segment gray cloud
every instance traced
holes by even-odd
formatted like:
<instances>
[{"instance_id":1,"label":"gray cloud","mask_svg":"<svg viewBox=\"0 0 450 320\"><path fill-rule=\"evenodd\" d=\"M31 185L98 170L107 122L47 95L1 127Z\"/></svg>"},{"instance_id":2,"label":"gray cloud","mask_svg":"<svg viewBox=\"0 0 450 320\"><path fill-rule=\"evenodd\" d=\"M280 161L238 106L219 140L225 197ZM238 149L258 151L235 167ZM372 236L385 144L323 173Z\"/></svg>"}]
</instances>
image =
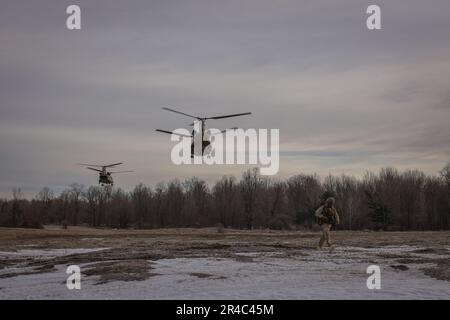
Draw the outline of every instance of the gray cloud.
<instances>
[{"instance_id":1,"label":"gray cloud","mask_svg":"<svg viewBox=\"0 0 450 320\"><path fill-rule=\"evenodd\" d=\"M86 184L95 183L95 176L74 165L78 161L103 162L121 160L138 173L119 177L120 185L130 189L138 180L153 185L159 181L196 175L211 182L223 174L239 174L245 166L205 167L177 167L169 162L170 144L168 137L153 133L156 127L171 129L186 125L190 120L160 111L162 106L173 106L194 114L216 115L229 112L252 111L254 116L209 123L220 128L232 126L280 129L281 160L280 177L302 172L363 174L367 169L376 170L382 166L415 167L431 173L437 172L450 158L448 117L450 70L450 2L438 0L431 3L415 0L377 1L382 9L382 31L371 32L365 29L365 10L369 1L293 1L246 0L218 1L197 0L181 1L105 1L78 1L82 9L82 31L65 31L65 2L56 1L8 1L1 6L0 17L0 194L7 194L12 187L19 186L32 193L44 185L60 189L74 181Z\"/></svg>"}]
</instances>

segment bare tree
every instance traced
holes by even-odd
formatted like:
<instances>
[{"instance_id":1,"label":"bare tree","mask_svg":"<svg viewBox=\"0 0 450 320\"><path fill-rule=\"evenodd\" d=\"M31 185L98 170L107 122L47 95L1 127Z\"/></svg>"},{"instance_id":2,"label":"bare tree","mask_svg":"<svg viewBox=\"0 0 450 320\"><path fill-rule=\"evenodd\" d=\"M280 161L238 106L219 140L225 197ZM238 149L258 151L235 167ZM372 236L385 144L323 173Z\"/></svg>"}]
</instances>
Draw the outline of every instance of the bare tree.
<instances>
[{"instance_id":1,"label":"bare tree","mask_svg":"<svg viewBox=\"0 0 450 320\"><path fill-rule=\"evenodd\" d=\"M60 207L59 209L61 214L60 217L60 223L64 229L66 229L69 223L70 207L70 194L69 190L65 190L60 194L59 198L60 202L59 201Z\"/></svg>"},{"instance_id":2,"label":"bare tree","mask_svg":"<svg viewBox=\"0 0 450 320\"><path fill-rule=\"evenodd\" d=\"M187 221L183 215L183 209L185 205L185 196L182 185L179 180L175 179L168 183L166 192L165 203L166 212L164 216L166 223L172 226L185 226L190 223L194 225L194 221Z\"/></svg>"},{"instance_id":3,"label":"bare tree","mask_svg":"<svg viewBox=\"0 0 450 320\"><path fill-rule=\"evenodd\" d=\"M7 226L8 224L8 203L7 199L4 199L0 198L0 226Z\"/></svg>"},{"instance_id":4,"label":"bare tree","mask_svg":"<svg viewBox=\"0 0 450 320\"><path fill-rule=\"evenodd\" d=\"M155 188L154 192L153 201L153 206L155 214L156 222L156 226L161 227L165 227L166 222L165 221L165 215L164 210L165 194L166 186L162 183L158 183Z\"/></svg>"},{"instance_id":5,"label":"bare tree","mask_svg":"<svg viewBox=\"0 0 450 320\"><path fill-rule=\"evenodd\" d=\"M181 183L176 179L166 184L160 183L153 190L141 183L130 192L110 187L92 186L86 189L82 185L72 184L56 197L50 189L44 186L32 200L25 199L19 187L13 190L11 200L0 200L0 226L38 228L47 223L59 223L65 226L69 225L86 224L96 227L103 226L122 228L135 227L196 227L213 226L218 223L238 228L267 227L277 229L286 228L294 224L309 227L313 224L313 213L326 197L332 195L336 197L336 206L342 218L341 229L383 228L387 230L450 229L450 163L441 171L439 176L428 176L418 170L407 170L400 172L393 168L384 168L377 173L367 172L361 180L350 176L327 176L322 183L318 176L300 174L283 181L261 177L257 168L245 171L240 182L232 176L225 176L210 189L206 182L197 178L188 179Z\"/></svg>"},{"instance_id":6,"label":"bare tree","mask_svg":"<svg viewBox=\"0 0 450 320\"><path fill-rule=\"evenodd\" d=\"M440 172L440 174L446 186L447 190L447 206L446 210L441 213L440 220L440 225L444 228L449 228L450 220L450 161Z\"/></svg>"},{"instance_id":7,"label":"bare tree","mask_svg":"<svg viewBox=\"0 0 450 320\"><path fill-rule=\"evenodd\" d=\"M430 229L434 230L439 229L440 225L440 220L439 222L440 215L440 211L442 206L440 202L442 201L442 195L446 195L445 186L439 180L434 177L427 177L424 184L423 190L424 212L424 219L423 223L426 224L426 229Z\"/></svg>"},{"instance_id":8,"label":"bare tree","mask_svg":"<svg viewBox=\"0 0 450 320\"><path fill-rule=\"evenodd\" d=\"M70 185L69 193L69 197L71 204L72 208L71 213L71 221L72 225L76 226L78 224L81 207L81 202L84 191L84 186L76 183L74 183Z\"/></svg>"},{"instance_id":9,"label":"bare tree","mask_svg":"<svg viewBox=\"0 0 450 320\"><path fill-rule=\"evenodd\" d=\"M90 186L84 193L84 197L87 204L88 222L92 227L96 227L99 225L98 216L98 202L100 191L98 187Z\"/></svg>"},{"instance_id":10,"label":"bare tree","mask_svg":"<svg viewBox=\"0 0 450 320\"><path fill-rule=\"evenodd\" d=\"M105 186L100 188L99 187L99 191L97 195L98 196L97 200L98 216L99 225L105 225L107 221L108 210L110 207L110 203L112 192L112 186Z\"/></svg>"},{"instance_id":11,"label":"bare tree","mask_svg":"<svg viewBox=\"0 0 450 320\"><path fill-rule=\"evenodd\" d=\"M119 188L113 191L111 195L110 203L111 203L110 209L110 213L108 216L107 225L111 227L120 228L128 228L130 224L131 220L131 207L129 202L130 196L121 189Z\"/></svg>"},{"instance_id":12,"label":"bare tree","mask_svg":"<svg viewBox=\"0 0 450 320\"><path fill-rule=\"evenodd\" d=\"M244 211L246 223L246 228L252 230L254 227L255 213L255 209L258 193L261 187L261 183L262 183L258 168L254 168L250 170L250 169L243 173L242 178L239 184L240 189L244 207Z\"/></svg>"},{"instance_id":13,"label":"bare tree","mask_svg":"<svg viewBox=\"0 0 450 320\"><path fill-rule=\"evenodd\" d=\"M356 179L348 176L343 175L337 179L335 192L336 198L336 206L340 215L342 223L342 228L349 229L353 229L354 218L357 212L357 201L359 200L358 195L359 197L358 189L359 185Z\"/></svg>"},{"instance_id":14,"label":"bare tree","mask_svg":"<svg viewBox=\"0 0 450 320\"><path fill-rule=\"evenodd\" d=\"M38 206L37 210L39 215L38 220L39 220L39 224L42 225L47 221L49 220L49 217L52 206L54 195L53 191L49 188L47 187L43 187L36 196L37 206Z\"/></svg>"},{"instance_id":15,"label":"bare tree","mask_svg":"<svg viewBox=\"0 0 450 320\"><path fill-rule=\"evenodd\" d=\"M151 189L147 187L144 184L140 183L136 185L131 194L133 201L134 212L135 216L135 220L139 228L146 227L151 227L153 224L151 215L152 195Z\"/></svg>"},{"instance_id":16,"label":"bare tree","mask_svg":"<svg viewBox=\"0 0 450 320\"><path fill-rule=\"evenodd\" d=\"M209 191L205 181L199 179L195 177L186 180L183 184L185 191L185 198L186 216L181 219L187 219L193 222L194 226L199 227L208 225L210 220L208 216L207 210L209 195Z\"/></svg>"},{"instance_id":17,"label":"bare tree","mask_svg":"<svg viewBox=\"0 0 450 320\"><path fill-rule=\"evenodd\" d=\"M312 225L313 213L320 203L320 197L322 193L322 189L318 177L314 175L302 175L301 174L289 178L287 182L287 194L289 205L290 205L291 215L295 217L296 224L308 225Z\"/></svg>"},{"instance_id":18,"label":"bare tree","mask_svg":"<svg viewBox=\"0 0 450 320\"><path fill-rule=\"evenodd\" d=\"M13 188L12 192L13 202L12 201L11 215L12 227L17 227L21 226L23 217L23 209L21 205L21 201L23 196L21 189L16 187L17 188Z\"/></svg>"},{"instance_id":19,"label":"bare tree","mask_svg":"<svg viewBox=\"0 0 450 320\"><path fill-rule=\"evenodd\" d=\"M214 186L212 191L213 195L213 201L215 210L218 214L218 219L221 224L225 227L230 226L237 227L237 216L239 209L239 196L235 177L231 176L223 176Z\"/></svg>"}]
</instances>

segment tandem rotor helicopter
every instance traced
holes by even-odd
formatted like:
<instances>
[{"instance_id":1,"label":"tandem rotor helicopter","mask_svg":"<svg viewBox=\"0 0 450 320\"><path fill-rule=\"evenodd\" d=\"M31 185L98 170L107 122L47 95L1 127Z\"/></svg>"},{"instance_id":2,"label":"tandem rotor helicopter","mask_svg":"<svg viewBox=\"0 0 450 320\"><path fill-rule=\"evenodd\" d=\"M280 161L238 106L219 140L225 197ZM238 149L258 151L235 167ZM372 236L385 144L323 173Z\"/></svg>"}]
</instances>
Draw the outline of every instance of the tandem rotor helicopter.
<instances>
[{"instance_id":1,"label":"tandem rotor helicopter","mask_svg":"<svg viewBox=\"0 0 450 320\"><path fill-rule=\"evenodd\" d=\"M110 168L123 164L121 161L120 163L116 163L107 165L100 165L86 164L80 163L77 165L87 166L86 168L90 170L95 171L99 173L99 182L102 186L106 185L110 185L113 186L114 184L112 174L123 173L134 172L130 170L124 171L117 171L111 172L107 171L107 168ZM97 168L101 168L102 169L97 169Z\"/></svg>"},{"instance_id":2,"label":"tandem rotor helicopter","mask_svg":"<svg viewBox=\"0 0 450 320\"><path fill-rule=\"evenodd\" d=\"M192 115L169 108L165 107L161 109L168 111L176 113L195 119L200 122L201 127L200 128L201 131L196 133L194 128L191 135L185 135L177 133L170 131L160 129L156 129L156 131L169 134L174 134L179 136L188 137L192 138L191 149L191 159L194 155L203 156L206 150L211 144L209 135L205 134L205 130L206 120L213 120L249 115L252 113L250 112L246 112L242 113L219 116L209 117L201 117ZM202 147L200 155L195 152L198 150L194 150L194 140L196 144L201 142ZM222 134L228 130L234 130L239 129L236 127L226 129L221 131ZM194 126L194 122L189 125Z\"/></svg>"}]
</instances>

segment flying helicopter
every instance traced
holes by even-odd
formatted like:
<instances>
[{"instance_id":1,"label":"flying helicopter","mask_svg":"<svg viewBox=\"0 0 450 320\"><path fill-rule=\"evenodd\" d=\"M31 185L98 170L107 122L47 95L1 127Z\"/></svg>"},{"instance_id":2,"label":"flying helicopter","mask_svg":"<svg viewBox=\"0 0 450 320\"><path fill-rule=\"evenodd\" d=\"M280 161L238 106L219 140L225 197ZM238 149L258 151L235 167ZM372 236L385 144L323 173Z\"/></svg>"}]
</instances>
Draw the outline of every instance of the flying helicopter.
<instances>
[{"instance_id":1,"label":"flying helicopter","mask_svg":"<svg viewBox=\"0 0 450 320\"><path fill-rule=\"evenodd\" d=\"M196 132L194 128L191 135L185 135L177 133L170 131L160 129L156 129L156 131L169 134L173 134L186 137L190 137L192 139L191 148L191 159L194 155L202 156L206 153L208 148L211 144L210 137L209 135L205 134L206 126L206 120L213 120L249 115L252 113L248 112L226 115L210 117L201 117L192 115L169 108L165 107L161 109L168 111L180 114L194 119L200 122L200 132ZM194 144L202 144L201 154L197 154L196 150L194 150ZM232 130L239 129L236 127L226 129L221 131L222 134L228 130ZM194 126L194 122L189 125Z\"/></svg>"},{"instance_id":2,"label":"flying helicopter","mask_svg":"<svg viewBox=\"0 0 450 320\"><path fill-rule=\"evenodd\" d=\"M123 164L121 161L120 163L116 163L107 165L83 164L84 163L77 164L80 165L87 166L86 168L90 170L95 171L99 173L99 184L104 185L109 185L113 186L114 184L112 174L123 173L134 172L129 170L125 171L117 171L111 172L107 171L107 168L110 168ZM102 169L97 169L97 168L101 168Z\"/></svg>"}]
</instances>

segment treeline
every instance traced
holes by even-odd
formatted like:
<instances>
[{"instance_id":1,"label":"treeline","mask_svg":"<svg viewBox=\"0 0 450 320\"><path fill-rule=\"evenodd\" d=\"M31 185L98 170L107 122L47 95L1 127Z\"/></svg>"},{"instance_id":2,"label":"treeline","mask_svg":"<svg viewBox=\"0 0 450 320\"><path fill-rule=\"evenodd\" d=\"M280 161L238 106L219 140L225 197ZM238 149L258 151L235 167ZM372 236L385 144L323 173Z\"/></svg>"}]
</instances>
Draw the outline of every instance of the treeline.
<instances>
[{"instance_id":1,"label":"treeline","mask_svg":"<svg viewBox=\"0 0 450 320\"><path fill-rule=\"evenodd\" d=\"M24 199L20 189L13 189L11 199L0 199L0 226L40 228L45 224L76 225L88 225L93 227L134 228L196 227L218 226L249 229L258 228L287 229L299 227L310 228L314 223L313 212L328 197L334 195L342 223L338 228L355 230L368 229L397 230L439 230L450 229L450 166L448 165L437 175L428 175L416 170L399 171L393 168L382 169L378 174L367 172L360 180L350 176L328 176L322 180L316 175L299 174L284 181L271 179L260 175L256 168L243 173L240 181L232 176L224 176L210 188L204 181L194 177L182 182L178 180L158 184L154 189L140 183L130 192L117 188L73 184L57 196L46 186L32 200Z\"/></svg>"}]
</instances>

